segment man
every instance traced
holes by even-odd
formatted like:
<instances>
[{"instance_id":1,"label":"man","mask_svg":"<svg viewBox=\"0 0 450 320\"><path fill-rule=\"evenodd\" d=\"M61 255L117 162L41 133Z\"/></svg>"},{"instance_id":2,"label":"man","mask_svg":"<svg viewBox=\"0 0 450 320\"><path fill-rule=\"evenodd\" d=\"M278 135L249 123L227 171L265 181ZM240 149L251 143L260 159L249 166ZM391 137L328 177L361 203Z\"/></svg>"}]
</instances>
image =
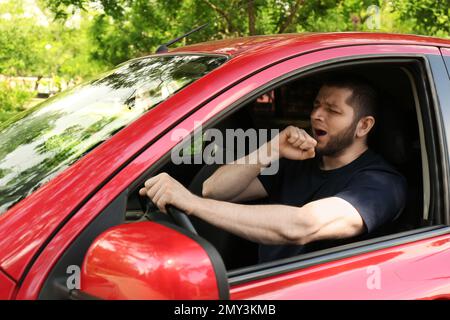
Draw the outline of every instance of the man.
<instances>
[{"instance_id":1,"label":"man","mask_svg":"<svg viewBox=\"0 0 450 320\"><path fill-rule=\"evenodd\" d=\"M147 180L139 194L149 196L164 213L166 204L171 204L190 215L194 215L212 224L244 238L260 243L260 262L293 256L301 253L304 245L319 240L348 238L372 231L394 219L404 207L406 195L406 180L378 155L368 148L367 138L375 123L376 101L375 91L361 79L346 76L329 80L321 88L315 100L311 116L312 137L303 130L292 126L287 127L276 137L245 158L247 164L230 163L221 167L203 184L203 198L193 195L174 179L164 173ZM279 161L279 169L276 175L260 175L261 171L275 161ZM248 205L235 203L268 197L272 204L262 205ZM267 157L257 156L268 153Z\"/></svg>"}]
</instances>

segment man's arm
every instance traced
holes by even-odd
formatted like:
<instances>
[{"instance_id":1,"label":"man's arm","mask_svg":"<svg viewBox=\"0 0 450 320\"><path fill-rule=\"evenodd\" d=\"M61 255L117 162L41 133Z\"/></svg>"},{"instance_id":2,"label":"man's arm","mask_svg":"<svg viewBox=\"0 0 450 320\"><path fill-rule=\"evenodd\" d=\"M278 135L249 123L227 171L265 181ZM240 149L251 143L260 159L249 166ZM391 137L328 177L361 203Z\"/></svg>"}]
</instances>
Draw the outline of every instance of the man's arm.
<instances>
[{"instance_id":1,"label":"man's arm","mask_svg":"<svg viewBox=\"0 0 450 320\"><path fill-rule=\"evenodd\" d=\"M146 195L151 198L161 211L165 212L165 206L171 204L187 213L198 217L218 227L242 237L256 242L268 244L294 244L301 245L317 240L347 238L360 234L364 231L364 223L356 209L348 202L340 198L334 197L313 201L302 207L279 205L244 205L197 197L191 193L178 182L168 175L163 173L146 181L145 187L140 190L140 195Z\"/></svg>"},{"instance_id":2,"label":"man's arm","mask_svg":"<svg viewBox=\"0 0 450 320\"><path fill-rule=\"evenodd\" d=\"M234 162L221 167L209 178L204 182L202 193L204 197L218 200L233 201L253 200L267 196L267 192L261 183L257 178L263 168L267 167L274 161L284 157L289 159L298 160L303 160L309 158L314 157L315 153L314 149L317 142L303 130L292 126L289 126L273 139L245 157Z\"/></svg>"},{"instance_id":3,"label":"man's arm","mask_svg":"<svg viewBox=\"0 0 450 320\"><path fill-rule=\"evenodd\" d=\"M203 183L202 194L203 197L227 201L231 201L252 200L267 197L267 192L257 178L263 168L268 165L260 163L256 164L241 164L231 163L221 167ZM252 163L249 159L256 159L255 155L249 155L244 158L245 163Z\"/></svg>"},{"instance_id":4,"label":"man's arm","mask_svg":"<svg viewBox=\"0 0 450 320\"><path fill-rule=\"evenodd\" d=\"M194 201L194 205L190 214L198 217L220 228L252 241L265 244L279 244L302 245L319 240L348 238L360 234L364 231L364 224L361 217L353 206L344 200L336 197L332 197L312 202L302 207L298 207L282 205L243 205L208 199L201 199Z\"/></svg>"}]
</instances>

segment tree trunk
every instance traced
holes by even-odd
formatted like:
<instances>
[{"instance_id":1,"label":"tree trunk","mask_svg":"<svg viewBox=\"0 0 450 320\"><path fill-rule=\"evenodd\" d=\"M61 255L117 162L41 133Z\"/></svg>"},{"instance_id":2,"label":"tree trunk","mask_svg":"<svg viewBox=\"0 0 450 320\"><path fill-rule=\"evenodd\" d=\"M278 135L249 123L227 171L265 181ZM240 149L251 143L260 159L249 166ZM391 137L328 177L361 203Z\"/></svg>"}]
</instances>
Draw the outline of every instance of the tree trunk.
<instances>
[{"instance_id":1,"label":"tree trunk","mask_svg":"<svg viewBox=\"0 0 450 320\"><path fill-rule=\"evenodd\" d=\"M304 4L304 0L297 0L289 15L286 19L285 21L280 28L278 33L283 33L289 27L297 13L300 6Z\"/></svg>"},{"instance_id":2,"label":"tree trunk","mask_svg":"<svg viewBox=\"0 0 450 320\"><path fill-rule=\"evenodd\" d=\"M256 21L256 16L254 0L249 0L248 3L248 17L249 29L249 33L252 37L252 35L256 35L256 29L255 25Z\"/></svg>"}]
</instances>

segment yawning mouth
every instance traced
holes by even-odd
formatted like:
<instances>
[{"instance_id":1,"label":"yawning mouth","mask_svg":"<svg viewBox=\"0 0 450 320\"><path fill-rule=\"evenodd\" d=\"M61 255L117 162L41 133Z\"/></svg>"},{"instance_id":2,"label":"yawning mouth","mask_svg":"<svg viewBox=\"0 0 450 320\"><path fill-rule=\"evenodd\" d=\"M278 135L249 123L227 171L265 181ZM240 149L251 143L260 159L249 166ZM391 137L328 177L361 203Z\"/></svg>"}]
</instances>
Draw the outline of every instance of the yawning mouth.
<instances>
[{"instance_id":1,"label":"yawning mouth","mask_svg":"<svg viewBox=\"0 0 450 320\"><path fill-rule=\"evenodd\" d=\"M327 133L326 131L319 129L314 129L314 132L317 137L320 137L326 135Z\"/></svg>"}]
</instances>

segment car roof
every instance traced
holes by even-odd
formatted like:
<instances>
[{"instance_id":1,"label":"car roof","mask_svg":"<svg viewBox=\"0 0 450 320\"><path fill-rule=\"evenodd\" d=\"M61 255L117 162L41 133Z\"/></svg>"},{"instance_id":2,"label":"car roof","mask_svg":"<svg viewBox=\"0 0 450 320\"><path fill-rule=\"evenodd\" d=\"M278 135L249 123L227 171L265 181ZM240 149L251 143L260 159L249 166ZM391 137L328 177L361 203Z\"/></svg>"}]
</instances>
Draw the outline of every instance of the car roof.
<instances>
[{"instance_id":1,"label":"car roof","mask_svg":"<svg viewBox=\"0 0 450 320\"><path fill-rule=\"evenodd\" d=\"M267 35L245 37L204 42L177 48L170 50L170 53L193 53L225 54L232 57L245 56L267 55L282 51L289 51L294 48L299 53L315 48L319 49L330 47L336 47L350 45L377 44L397 44L426 45L446 47L450 47L450 39L443 39L434 37L404 34L365 32L337 32L332 33L310 33Z\"/></svg>"}]
</instances>

